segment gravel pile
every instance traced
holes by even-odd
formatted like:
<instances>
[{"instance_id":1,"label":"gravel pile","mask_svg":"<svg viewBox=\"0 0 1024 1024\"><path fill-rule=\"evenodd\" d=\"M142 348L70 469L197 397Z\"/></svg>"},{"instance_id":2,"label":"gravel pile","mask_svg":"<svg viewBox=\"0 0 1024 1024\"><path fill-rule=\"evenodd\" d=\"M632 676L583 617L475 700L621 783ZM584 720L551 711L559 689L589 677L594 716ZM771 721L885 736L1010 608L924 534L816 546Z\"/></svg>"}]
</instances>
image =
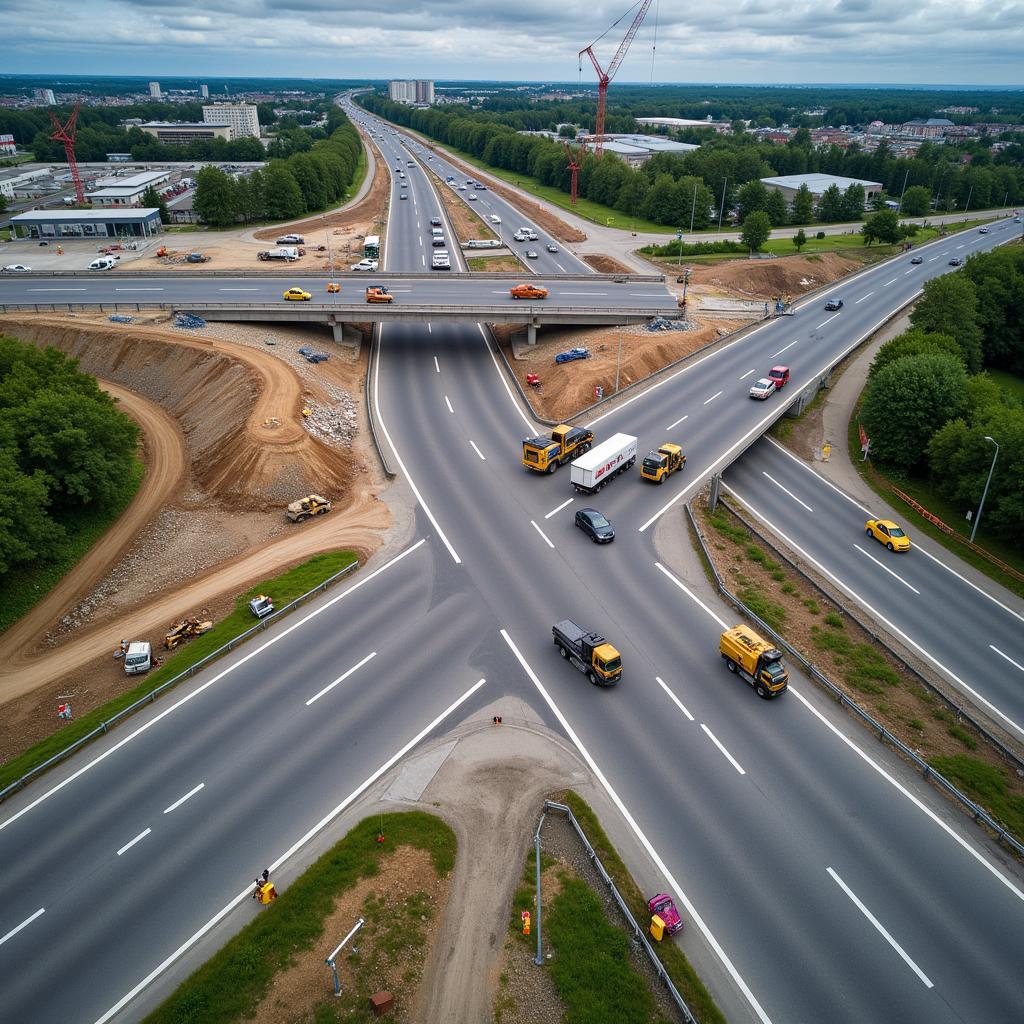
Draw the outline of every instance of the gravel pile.
<instances>
[{"instance_id":1,"label":"gravel pile","mask_svg":"<svg viewBox=\"0 0 1024 1024\"><path fill-rule=\"evenodd\" d=\"M662 331L692 331L701 329L701 325L685 319L672 320L659 317L653 319L645 325L647 331L653 332Z\"/></svg>"}]
</instances>

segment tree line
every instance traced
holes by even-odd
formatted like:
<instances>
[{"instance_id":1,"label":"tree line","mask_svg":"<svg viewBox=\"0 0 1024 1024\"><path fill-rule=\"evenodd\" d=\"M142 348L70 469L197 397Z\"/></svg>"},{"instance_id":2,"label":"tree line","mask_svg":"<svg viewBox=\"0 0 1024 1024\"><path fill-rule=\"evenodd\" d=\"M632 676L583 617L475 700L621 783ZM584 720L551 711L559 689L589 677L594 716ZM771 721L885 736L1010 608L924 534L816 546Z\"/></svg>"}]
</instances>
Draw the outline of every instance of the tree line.
<instances>
[{"instance_id":1,"label":"tree line","mask_svg":"<svg viewBox=\"0 0 1024 1024\"><path fill-rule=\"evenodd\" d=\"M328 138L313 143L308 151L297 152L283 159L271 159L264 168L236 178L213 166L203 167L196 176L197 185L193 203L194 212L203 222L216 226L229 226L241 220L247 223L261 220L282 221L325 209L343 198L354 180L362 149L361 141L354 127L340 110L334 120L338 125Z\"/></svg>"},{"instance_id":2,"label":"tree line","mask_svg":"<svg viewBox=\"0 0 1024 1024\"><path fill-rule=\"evenodd\" d=\"M139 431L134 422L116 408L115 401L98 387L95 379L79 371L77 361L52 348L40 349L11 337L0 336L0 576L20 565L57 558L69 531L86 509L118 508L132 484Z\"/></svg>"},{"instance_id":3,"label":"tree line","mask_svg":"<svg viewBox=\"0 0 1024 1024\"><path fill-rule=\"evenodd\" d=\"M998 460L985 506L985 527L1006 542L1024 537L1024 403L985 372L989 367L1024 377L1024 247L1003 246L990 253L971 256L960 271L929 280L911 315L911 329L885 343L875 355L859 415L871 442L871 457L898 476L926 476L935 490L963 511L976 510L996 450L986 436L1000 444Z\"/></svg>"},{"instance_id":4,"label":"tree line","mask_svg":"<svg viewBox=\"0 0 1024 1024\"><path fill-rule=\"evenodd\" d=\"M819 172L882 183L885 195L904 200L904 213L984 208L1024 200L1024 146L1014 145L995 155L981 146L968 163L960 163L961 149L924 143L914 159L896 158L884 140L872 154L838 147L814 148L808 131L802 128L786 145L765 144L746 131L723 136L702 128L695 130L701 148L685 154L657 154L636 170L610 153L598 160L592 153L573 150L579 164L579 195L625 214L674 228L706 229L734 208L740 221L754 211L766 212L774 226L860 219L863 213L863 193L857 210L856 195L836 189L816 200L808 193L794 202L792 211L778 193L763 186L758 179L780 175ZM358 97L366 109L502 169L531 176L568 194L571 180L565 146L544 136L522 134L521 123L534 123L546 112L549 128L555 124L550 111L474 111L462 106L421 109L394 103L378 93ZM638 131L632 115L623 115L618 125L609 117L607 131Z\"/></svg>"}]
</instances>

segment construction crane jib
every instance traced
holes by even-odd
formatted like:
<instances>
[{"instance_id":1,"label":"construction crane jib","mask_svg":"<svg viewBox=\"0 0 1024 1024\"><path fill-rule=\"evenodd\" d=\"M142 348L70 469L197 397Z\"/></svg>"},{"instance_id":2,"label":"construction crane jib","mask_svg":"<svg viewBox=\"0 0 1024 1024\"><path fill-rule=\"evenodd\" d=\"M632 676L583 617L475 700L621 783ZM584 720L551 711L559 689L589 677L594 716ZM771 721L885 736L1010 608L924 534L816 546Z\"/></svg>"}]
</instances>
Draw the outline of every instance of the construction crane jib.
<instances>
[{"instance_id":1,"label":"construction crane jib","mask_svg":"<svg viewBox=\"0 0 1024 1024\"><path fill-rule=\"evenodd\" d=\"M581 64L584 53L590 58L598 77L598 98L595 128L595 156L600 157L603 151L606 100L608 86L622 62L653 1L654 0L641 0L638 11L626 35L608 66L607 71L602 68L592 48L619 22L611 26L604 34L583 50L579 51L578 58Z\"/></svg>"}]
</instances>

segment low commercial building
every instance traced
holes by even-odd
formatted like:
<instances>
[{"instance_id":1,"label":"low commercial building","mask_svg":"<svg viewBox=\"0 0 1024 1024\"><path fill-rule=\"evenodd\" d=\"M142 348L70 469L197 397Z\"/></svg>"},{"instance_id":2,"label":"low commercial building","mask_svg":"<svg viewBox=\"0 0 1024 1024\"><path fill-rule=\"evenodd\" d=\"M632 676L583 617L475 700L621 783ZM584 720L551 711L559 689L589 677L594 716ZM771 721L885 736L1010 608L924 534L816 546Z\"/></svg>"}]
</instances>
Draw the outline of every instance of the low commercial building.
<instances>
[{"instance_id":1,"label":"low commercial building","mask_svg":"<svg viewBox=\"0 0 1024 1024\"><path fill-rule=\"evenodd\" d=\"M661 126L674 129L705 127L711 127L718 133L726 133L731 131L731 123L724 121L714 121L709 114L705 120L701 120L667 117L652 117L636 118L637 122L642 125Z\"/></svg>"},{"instance_id":2,"label":"low commercial building","mask_svg":"<svg viewBox=\"0 0 1024 1024\"><path fill-rule=\"evenodd\" d=\"M130 207L140 205L147 189L151 187L155 188L167 182L171 175L170 171L147 171L125 177L109 176L99 178L93 183L94 189L86 194L86 199L95 206L121 206Z\"/></svg>"},{"instance_id":3,"label":"low commercial building","mask_svg":"<svg viewBox=\"0 0 1024 1024\"><path fill-rule=\"evenodd\" d=\"M194 141L221 138L229 142L232 138L232 128L227 124L176 122L147 122L139 125L141 130L153 136L163 144L187 144Z\"/></svg>"},{"instance_id":4,"label":"low commercial building","mask_svg":"<svg viewBox=\"0 0 1024 1024\"><path fill-rule=\"evenodd\" d=\"M138 208L133 209L53 210L36 210L16 215L11 218L12 238L17 239L61 240L78 239L107 239L149 237L158 234L162 231L159 208Z\"/></svg>"},{"instance_id":5,"label":"low commercial building","mask_svg":"<svg viewBox=\"0 0 1024 1024\"><path fill-rule=\"evenodd\" d=\"M617 155L626 163L633 167L641 166L657 153L668 153L680 155L699 149L698 145L677 142L661 136L630 134L609 134L604 135L603 150ZM579 139L580 143L592 150L597 146L592 136Z\"/></svg>"},{"instance_id":6,"label":"low commercial building","mask_svg":"<svg viewBox=\"0 0 1024 1024\"><path fill-rule=\"evenodd\" d=\"M12 134L0 134L0 155L7 156L12 156L16 154L16 143Z\"/></svg>"},{"instance_id":7,"label":"low commercial building","mask_svg":"<svg viewBox=\"0 0 1024 1024\"><path fill-rule=\"evenodd\" d=\"M33 183L40 184L40 179L50 179L53 171L47 166L37 166L32 168L23 168L0 169L0 194L12 200L16 194L33 192Z\"/></svg>"},{"instance_id":8,"label":"low commercial building","mask_svg":"<svg viewBox=\"0 0 1024 1024\"><path fill-rule=\"evenodd\" d=\"M871 181L821 173L806 173L791 175L762 178L761 182L768 187L781 192L790 204L802 185L806 185L808 189L816 199L820 199L826 190L834 184L844 193L851 185L859 185L864 188L866 205L883 191L883 184Z\"/></svg>"}]
</instances>

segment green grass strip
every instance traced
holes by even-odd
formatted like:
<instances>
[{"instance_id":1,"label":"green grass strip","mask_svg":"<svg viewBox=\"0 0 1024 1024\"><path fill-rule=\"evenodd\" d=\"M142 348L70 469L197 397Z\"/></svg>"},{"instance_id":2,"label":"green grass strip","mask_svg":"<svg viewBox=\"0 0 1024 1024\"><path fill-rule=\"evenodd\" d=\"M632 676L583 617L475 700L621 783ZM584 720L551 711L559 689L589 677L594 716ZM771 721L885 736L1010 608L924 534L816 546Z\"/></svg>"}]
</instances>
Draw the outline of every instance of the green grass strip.
<instances>
[{"instance_id":1,"label":"green grass strip","mask_svg":"<svg viewBox=\"0 0 1024 1024\"><path fill-rule=\"evenodd\" d=\"M953 756L933 757L928 763L976 802L982 805L994 819L998 821L1017 837L1024 836L1024 797L1011 793L1004 769L985 763L967 754L958 754Z\"/></svg>"},{"instance_id":2,"label":"green grass strip","mask_svg":"<svg viewBox=\"0 0 1024 1024\"><path fill-rule=\"evenodd\" d=\"M290 967L297 953L311 950L322 937L325 919L332 913L335 899L362 879L377 876L382 858L402 846L411 846L428 852L439 875L448 875L454 866L457 843L454 833L439 817L416 811L376 815L361 822L281 893L277 901L262 909L245 927L190 976L162 1005L145 1018L145 1024L229 1024L249 1018L267 993L277 972ZM377 843L378 828L386 837L386 843ZM329 982L329 969L324 965L325 983Z\"/></svg>"},{"instance_id":3,"label":"green grass strip","mask_svg":"<svg viewBox=\"0 0 1024 1024\"><path fill-rule=\"evenodd\" d=\"M167 656L159 668L147 674L129 690L103 705L75 719L58 731L0 767L0 789L10 785L27 772L89 733L117 713L254 625L256 621L248 608L248 600L260 593L269 593L278 609L305 593L356 560L355 553L348 551L320 554L275 578L261 583L237 599L234 611L206 634L186 643Z\"/></svg>"},{"instance_id":4,"label":"green grass strip","mask_svg":"<svg viewBox=\"0 0 1024 1024\"><path fill-rule=\"evenodd\" d=\"M130 484L121 495L117 504L106 508L82 507L76 511L73 520L64 524L67 538L56 558L50 561L40 561L16 567L0 577L0 632L9 628L49 593L77 564L120 516L135 496L145 476L145 467L141 460L135 460Z\"/></svg>"},{"instance_id":5,"label":"green grass strip","mask_svg":"<svg viewBox=\"0 0 1024 1024\"><path fill-rule=\"evenodd\" d=\"M559 801L569 806L630 910L641 924L649 920L645 897L637 885L601 826L595 813L579 795L571 791L564 794ZM726 1019L680 948L670 939L656 946L663 965L693 1014L704 1024L726 1024Z\"/></svg>"}]
</instances>

